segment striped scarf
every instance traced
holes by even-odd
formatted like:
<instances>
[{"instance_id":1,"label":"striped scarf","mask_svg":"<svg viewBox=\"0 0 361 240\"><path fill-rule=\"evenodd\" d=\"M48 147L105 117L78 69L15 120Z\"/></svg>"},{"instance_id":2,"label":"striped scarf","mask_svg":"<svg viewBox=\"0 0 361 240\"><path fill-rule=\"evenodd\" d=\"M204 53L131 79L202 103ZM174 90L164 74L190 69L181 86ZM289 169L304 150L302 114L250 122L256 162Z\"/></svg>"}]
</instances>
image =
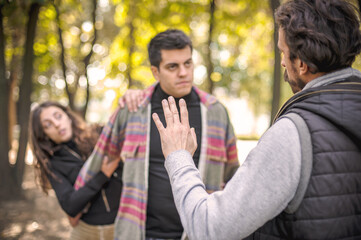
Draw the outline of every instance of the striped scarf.
<instances>
[{"instance_id":1,"label":"striped scarf","mask_svg":"<svg viewBox=\"0 0 361 240\"><path fill-rule=\"evenodd\" d=\"M151 115L151 111L150 100L156 85L156 83L146 90L146 96L137 112L131 114L126 107L123 109L118 108L113 114L104 128L96 145L93 152L84 165L79 174L75 184L76 190L81 187L100 170L103 157L107 155L111 159L121 156L124 163L123 172L123 186L118 214L115 223L115 239L137 239L141 240L145 239L145 227L147 203L149 152L147 139L149 139ZM215 97L194 87L194 89L200 98L201 104L202 128L202 143L199 164L199 169L207 190L209 192L220 190L225 181L229 180L239 166L237 155L236 143L236 139L225 108Z\"/></svg>"}]
</instances>

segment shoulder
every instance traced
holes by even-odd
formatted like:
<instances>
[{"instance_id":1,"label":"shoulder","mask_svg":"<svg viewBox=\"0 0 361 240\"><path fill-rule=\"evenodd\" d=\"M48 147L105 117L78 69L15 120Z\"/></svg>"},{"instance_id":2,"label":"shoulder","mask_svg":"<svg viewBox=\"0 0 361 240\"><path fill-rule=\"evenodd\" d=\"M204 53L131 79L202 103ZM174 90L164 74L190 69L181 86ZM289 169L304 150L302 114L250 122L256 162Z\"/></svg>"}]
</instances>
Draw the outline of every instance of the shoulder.
<instances>
[{"instance_id":1,"label":"shoulder","mask_svg":"<svg viewBox=\"0 0 361 240\"><path fill-rule=\"evenodd\" d=\"M279 142L284 143L289 142L287 143L295 142L299 142L299 137L297 127L294 122L294 121L286 117L282 117L273 124L262 136L260 140L261 141L265 141L263 140L269 141L274 143Z\"/></svg>"},{"instance_id":2,"label":"shoulder","mask_svg":"<svg viewBox=\"0 0 361 240\"><path fill-rule=\"evenodd\" d=\"M206 106L207 108L210 107L218 101L215 96L197 88L198 87L193 86L193 89L199 97L200 98L200 102Z\"/></svg>"},{"instance_id":3,"label":"shoulder","mask_svg":"<svg viewBox=\"0 0 361 240\"><path fill-rule=\"evenodd\" d=\"M60 147L55 151L53 155L49 157L50 163L54 166L60 166L60 167L72 165L83 165L83 160L81 160L80 156L76 155L79 154L73 149L69 147L62 146L58 146Z\"/></svg>"},{"instance_id":4,"label":"shoulder","mask_svg":"<svg viewBox=\"0 0 361 240\"><path fill-rule=\"evenodd\" d=\"M57 176L63 176L68 179L72 181L75 181L76 177L78 174L84 163L83 161L73 156L69 153L68 154L64 151L61 151L61 154L53 155L50 159L50 168L53 173Z\"/></svg>"}]
</instances>

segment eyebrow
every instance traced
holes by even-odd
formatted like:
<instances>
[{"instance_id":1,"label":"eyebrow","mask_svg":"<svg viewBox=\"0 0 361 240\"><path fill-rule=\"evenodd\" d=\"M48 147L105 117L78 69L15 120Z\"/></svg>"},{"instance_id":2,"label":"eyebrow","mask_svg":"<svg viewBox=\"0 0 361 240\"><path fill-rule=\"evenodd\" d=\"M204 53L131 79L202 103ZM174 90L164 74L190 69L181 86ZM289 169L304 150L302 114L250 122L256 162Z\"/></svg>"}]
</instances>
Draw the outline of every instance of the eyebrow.
<instances>
[{"instance_id":1,"label":"eyebrow","mask_svg":"<svg viewBox=\"0 0 361 240\"><path fill-rule=\"evenodd\" d=\"M46 120L42 120L41 123L43 125L49 122L52 122L48 119L44 119Z\"/></svg>"},{"instance_id":2,"label":"eyebrow","mask_svg":"<svg viewBox=\"0 0 361 240\"><path fill-rule=\"evenodd\" d=\"M165 63L165 67L172 65L179 65L179 63L171 62L166 64Z\"/></svg>"},{"instance_id":3,"label":"eyebrow","mask_svg":"<svg viewBox=\"0 0 361 240\"><path fill-rule=\"evenodd\" d=\"M174 65L179 65L179 63L174 62L170 62L166 64L165 65L165 66ZM192 57L183 62L184 63L191 61L192 61Z\"/></svg>"},{"instance_id":4,"label":"eyebrow","mask_svg":"<svg viewBox=\"0 0 361 240\"><path fill-rule=\"evenodd\" d=\"M56 110L50 115L55 116L55 114L60 113L62 113L60 111ZM44 119L40 122L51 121L50 119L46 118Z\"/></svg>"}]
</instances>

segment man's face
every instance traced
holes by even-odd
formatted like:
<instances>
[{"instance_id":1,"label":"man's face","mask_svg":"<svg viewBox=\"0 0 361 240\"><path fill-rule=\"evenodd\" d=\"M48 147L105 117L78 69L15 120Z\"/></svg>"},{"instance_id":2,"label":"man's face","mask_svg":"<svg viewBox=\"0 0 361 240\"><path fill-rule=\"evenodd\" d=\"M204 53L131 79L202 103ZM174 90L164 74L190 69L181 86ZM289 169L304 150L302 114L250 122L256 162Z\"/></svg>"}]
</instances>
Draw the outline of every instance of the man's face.
<instances>
[{"instance_id":1,"label":"man's face","mask_svg":"<svg viewBox=\"0 0 361 240\"><path fill-rule=\"evenodd\" d=\"M192 53L190 47L186 46L184 49L161 50L161 55L162 59L159 66L159 70L156 66L151 66L152 73L156 80L159 81L161 87L164 92L176 98L183 97L191 92L193 81L193 73L194 67L192 59Z\"/></svg>"},{"instance_id":2,"label":"man's face","mask_svg":"<svg viewBox=\"0 0 361 240\"><path fill-rule=\"evenodd\" d=\"M278 47L282 54L282 57L281 64L285 69L284 76L284 80L289 83L290 86L294 94L302 90L305 85L305 84L300 77L300 76L297 69L297 64L300 60L298 58L291 61L290 56L289 48L286 42L284 31L281 27L279 30L279 34Z\"/></svg>"}]
</instances>

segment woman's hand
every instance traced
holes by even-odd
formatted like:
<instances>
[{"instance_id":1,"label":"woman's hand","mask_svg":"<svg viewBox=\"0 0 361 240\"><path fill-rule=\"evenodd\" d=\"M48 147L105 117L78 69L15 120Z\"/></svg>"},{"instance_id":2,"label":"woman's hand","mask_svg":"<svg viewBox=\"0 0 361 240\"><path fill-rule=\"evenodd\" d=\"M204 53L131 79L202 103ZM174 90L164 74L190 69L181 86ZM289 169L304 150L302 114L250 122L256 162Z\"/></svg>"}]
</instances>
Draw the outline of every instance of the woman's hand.
<instances>
[{"instance_id":1,"label":"woman's hand","mask_svg":"<svg viewBox=\"0 0 361 240\"><path fill-rule=\"evenodd\" d=\"M168 101L164 99L162 102L163 109L167 127L165 128L155 112L152 116L160 135L161 141L162 150L165 158L171 153L175 151L183 149L189 151L192 156L197 148L197 140L194 128L190 128L189 124L187 106L186 108L186 103L183 98L179 102L181 117L181 121L180 121L178 112L175 101L173 97L169 97Z\"/></svg>"},{"instance_id":2,"label":"woman's hand","mask_svg":"<svg viewBox=\"0 0 361 240\"><path fill-rule=\"evenodd\" d=\"M109 179L113 173L117 168L119 164L120 158L114 159L110 161L108 157L106 156L105 156L102 162L101 169L102 173L103 172Z\"/></svg>"},{"instance_id":3,"label":"woman's hand","mask_svg":"<svg viewBox=\"0 0 361 240\"><path fill-rule=\"evenodd\" d=\"M121 98L118 99L118 105L122 108L124 108L126 104L127 105L130 112L136 112L138 107L144 99L145 97L145 91L143 90L132 89L128 89Z\"/></svg>"},{"instance_id":4,"label":"woman's hand","mask_svg":"<svg viewBox=\"0 0 361 240\"><path fill-rule=\"evenodd\" d=\"M67 215L69 222L69 223L73 228L77 226L82 215L82 212L80 212L80 213L75 216L76 217L72 217L68 215Z\"/></svg>"}]
</instances>

